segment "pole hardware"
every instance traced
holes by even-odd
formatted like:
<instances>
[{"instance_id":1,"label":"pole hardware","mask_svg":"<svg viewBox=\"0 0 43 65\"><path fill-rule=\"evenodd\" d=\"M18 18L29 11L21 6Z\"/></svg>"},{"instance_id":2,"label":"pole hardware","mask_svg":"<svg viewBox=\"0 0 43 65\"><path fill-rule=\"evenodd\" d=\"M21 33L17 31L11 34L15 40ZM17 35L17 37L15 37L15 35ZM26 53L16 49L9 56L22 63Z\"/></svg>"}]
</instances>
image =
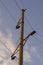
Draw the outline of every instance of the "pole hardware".
<instances>
[{"instance_id":1,"label":"pole hardware","mask_svg":"<svg viewBox=\"0 0 43 65\"><path fill-rule=\"evenodd\" d=\"M11 60L14 60L16 57L17 56L11 56Z\"/></svg>"}]
</instances>

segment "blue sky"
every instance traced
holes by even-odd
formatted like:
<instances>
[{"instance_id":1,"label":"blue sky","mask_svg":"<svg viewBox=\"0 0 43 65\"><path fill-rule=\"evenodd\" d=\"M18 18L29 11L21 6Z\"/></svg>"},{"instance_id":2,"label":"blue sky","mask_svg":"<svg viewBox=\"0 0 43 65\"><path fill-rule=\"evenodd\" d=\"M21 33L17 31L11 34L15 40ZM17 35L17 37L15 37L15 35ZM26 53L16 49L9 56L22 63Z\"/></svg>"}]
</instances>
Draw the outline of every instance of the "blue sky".
<instances>
[{"instance_id":1,"label":"blue sky","mask_svg":"<svg viewBox=\"0 0 43 65\"><path fill-rule=\"evenodd\" d=\"M17 46L19 42L19 36L20 30L16 30L16 25L19 20L21 15L21 12L20 7L21 9L23 8L26 9L24 8L28 9L25 11L24 24L24 36L25 38L27 34L28 35L31 31L36 30L37 33L33 35L33 36L29 38L25 46L24 47L24 56L23 54L24 58L24 63L22 64L27 65L43 65L43 0L0 0L0 65L18 65L18 52L16 55L17 57L13 62L10 57L12 53L15 49Z\"/></svg>"}]
</instances>

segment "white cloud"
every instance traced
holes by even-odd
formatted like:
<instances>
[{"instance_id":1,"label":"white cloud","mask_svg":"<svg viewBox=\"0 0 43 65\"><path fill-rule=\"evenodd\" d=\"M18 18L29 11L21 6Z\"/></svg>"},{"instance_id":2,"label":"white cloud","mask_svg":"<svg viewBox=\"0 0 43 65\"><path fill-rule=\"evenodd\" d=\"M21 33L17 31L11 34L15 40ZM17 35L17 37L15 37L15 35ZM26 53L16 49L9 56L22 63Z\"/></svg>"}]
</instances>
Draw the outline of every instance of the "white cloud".
<instances>
[{"instance_id":1,"label":"white cloud","mask_svg":"<svg viewBox=\"0 0 43 65\"><path fill-rule=\"evenodd\" d=\"M11 33L8 33L8 36L6 38L2 32L0 32L0 62L3 61L1 64L2 65L12 65L13 63L10 57L11 56L9 52L11 52L12 55L12 51L13 52L15 48L15 44L13 44ZM14 64L16 65L15 61ZM8 48L9 50L10 51L7 50ZM4 46L5 46L5 47L4 48ZM6 48L7 48L7 49L6 50ZM9 59L10 59L10 60L9 61Z\"/></svg>"},{"instance_id":2,"label":"white cloud","mask_svg":"<svg viewBox=\"0 0 43 65\"><path fill-rule=\"evenodd\" d=\"M10 57L12 53L15 49L16 47L14 43L13 45L12 34L10 30L8 30L6 31L8 35L7 36L6 38L2 32L0 32L0 39L2 42L1 43L0 52L1 50L0 56L2 56L2 58L0 60L1 62L3 59L3 63L0 65L17 65L17 62L15 61L13 62L10 58ZM30 48L26 45L26 47L24 51L24 62L32 62L32 58L28 51L26 51ZM8 52L6 48L10 49L9 50ZM5 45L2 45L2 43L3 41L4 43L3 44ZM6 45L5 47L3 46Z\"/></svg>"},{"instance_id":3,"label":"white cloud","mask_svg":"<svg viewBox=\"0 0 43 65\"><path fill-rule=\"evenodd\" d=\"M3 59L2 56L0 56L0 63Z\"/></svg>"},{"instance_id":4,"label":"white cloud","mask_svg":"<svg viewBox=\"0 0 43 65\"><path fill-rule=\"evenodd\" d=\"M37 48L35 47L31 47L30 50L37 58L41 60L42 59L38 52Z\"/></svg>"},{"instance_id":5,"label":"white cloud","mask_svg":"<svg viewBox=\"0 0 43 65\"><path fill-rule=\"evenodd\" d=\"M6 57L6 53L3 49L1 50L0 51L0 56L5 57Z\"/></svg>"},{"instance_id":6,"label":"white cloud","mask_svg":"<svg viewBox=\"0 0 43 65\"><path fill-rule=\"evenodd\" d=\"M36 53L37 53L37 51L35 47L31 47L30 51L31 49L31 52Z\"/></svg>"},{"instance_id":7,"label":"white cloud","mask_svg":"<svg viewBox=\"0 0 43 65\"><path fill-rule=\"evenodd\" d=\"M9 38L12 38L12 31L11 33L10 29L6 29L6 33L7 33Z\"/></svg>"},{"instance_id":8,"label":"white cloud","mask_svg":"<svg viewBox=\"0 0 43 65\"><path fill-rule=\"evenodd\" d=\"M27 50L29 49L29 45L25 44L24 49Z\"/></svg>"},{"instance_id":9,"label":"white cloud","mask_svg":"<svg viewBox=\"0 0 43 65\"><path fill-rule=\"evenodd\" d=\"M30 49L29 45L25 44L24 49L24 53L23 58L24 62L32 62L32 58L28 50Z\"/></svg>"},{"instance_id":10,"label":"white cloud","mask_svg":"<svg viewBox=\"0 0 43 65\"><path fill-rule=\"evenodd\" d=\"M32 62L32 59L30 54L26 51L24 51L24 62Z\"/></svg>"},{"instance_id":11,"label":"white cloud","mask_svg":"<svg viewBox=\"0 0 43 65\"><path fill-rule=\"evenodd\" d=\"M11 52L14 51L15 47L15 45L14 45L12 40L11 33L9 33L7 37L4 36L2 32L0 32L0 40L5 43L2 44L5 44Z\"/></svg>"}]
</instances>

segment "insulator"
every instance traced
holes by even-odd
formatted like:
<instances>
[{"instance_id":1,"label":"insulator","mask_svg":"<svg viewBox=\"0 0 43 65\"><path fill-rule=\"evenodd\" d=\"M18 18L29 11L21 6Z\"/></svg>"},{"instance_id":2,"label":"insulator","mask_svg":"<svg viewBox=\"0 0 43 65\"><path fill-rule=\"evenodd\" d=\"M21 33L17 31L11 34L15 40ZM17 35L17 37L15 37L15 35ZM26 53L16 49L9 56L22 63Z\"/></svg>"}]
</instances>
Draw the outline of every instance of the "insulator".
<instances>
[{"instance_id":1,"label":"insulator","mask_svg":"<svg viewBox=\"0 0 43 65\"><path fill-rule=\"evenodd\" d=\"M14 60L16 57L17 56L13 56L12 55L11 60Z\"/></svg>"},{"instance_id":2,"label":"insulator","mask_svg":"<svg viewBox=\"0 0 43 65\"><path fill-rule=\"evenodd\" d=\"M16 29L19 29L21 27L18 25L16 25Z\"/></svg>"}]
</instances>

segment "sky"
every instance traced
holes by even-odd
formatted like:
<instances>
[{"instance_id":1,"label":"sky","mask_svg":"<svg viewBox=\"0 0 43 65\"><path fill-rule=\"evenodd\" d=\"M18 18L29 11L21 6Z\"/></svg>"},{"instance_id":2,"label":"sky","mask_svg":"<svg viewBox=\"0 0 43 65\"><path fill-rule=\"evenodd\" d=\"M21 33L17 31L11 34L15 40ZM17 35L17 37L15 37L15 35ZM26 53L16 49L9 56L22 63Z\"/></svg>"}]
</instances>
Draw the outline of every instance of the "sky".
<instances>
[{"instance_id":1,"label":"sky","mask_svg":"<svg viewBox=\"0 0 43 65\"><path fill-rule=\"evenodd\" d=\"M17 30L16 27L18 21L19 21L21 14L21 9L26 9L24 16L24 38L31 32L34 30L37 32L32 36L30 37L29 38L26 43L23 50L24 51L23 58L23 65L43 65L43 0L0 0L0 65L18 65L18 52L16 55L17 58L15 60L11 60L11 56L14 51L19 43L20 39L19 41L20 33L20 29Z\"/></svg>"}]
</instances>

